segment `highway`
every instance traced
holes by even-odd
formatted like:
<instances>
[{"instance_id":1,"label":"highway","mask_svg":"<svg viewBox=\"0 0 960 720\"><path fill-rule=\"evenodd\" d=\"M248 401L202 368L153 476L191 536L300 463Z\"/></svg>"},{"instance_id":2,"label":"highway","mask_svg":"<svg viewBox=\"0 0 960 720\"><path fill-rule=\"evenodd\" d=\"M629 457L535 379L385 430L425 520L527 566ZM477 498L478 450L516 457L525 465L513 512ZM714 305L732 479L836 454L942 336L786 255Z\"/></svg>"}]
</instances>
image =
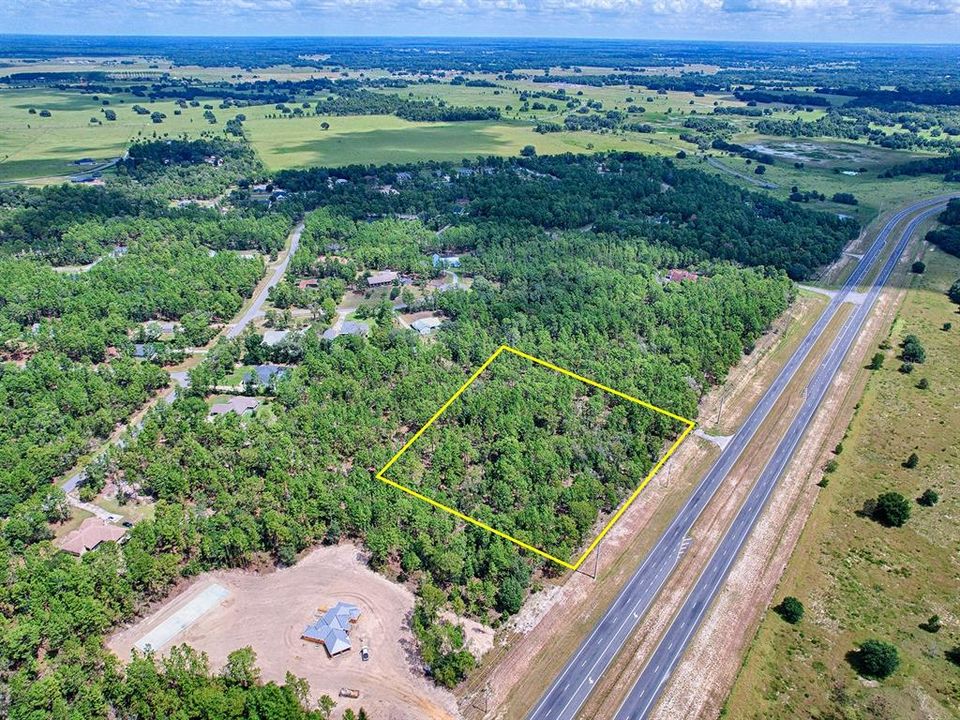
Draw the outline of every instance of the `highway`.
<instances>
[{"instance_id":1,"label":"highway","mask_svg":"<svg viewBox=\"0 0 960 720\"><path fill-rule=\"evenodd\" d=\"M937 199L915 203L891 217L853 271L722 452L639 567L528 716L528 720L573 720L604 672L609 667L678 564L685 538L812 350L851 293L867 280L870 269L883 254L896 225L914 213L923 212L924 216L913 221L875 279L866 298L844 324L807 388L807 399L694 588L622 706L617 718L643 718L648 713L742 546L783 468L789 459L842 360L915 228L946 201Z\"/></svg>"},{"instance_id":2,"label":"highway","mask_svg":"<svg viewBox=\"0 0 960 720\"><path fill-rule=\"evenodd\" d=\"M766 465L739 512L636 682L616 716L618 720L638 720L648 716L673 669L679 661L690 639L705 615L755 524L765 504L830 386L845 356L854 343L870 313L880 291L892 272L917 227L933 213L938 212L939 208L923 213L910 222L867 293L866 298L846 320L805 389L804 403Z\"/></svg>"}]
</instances>

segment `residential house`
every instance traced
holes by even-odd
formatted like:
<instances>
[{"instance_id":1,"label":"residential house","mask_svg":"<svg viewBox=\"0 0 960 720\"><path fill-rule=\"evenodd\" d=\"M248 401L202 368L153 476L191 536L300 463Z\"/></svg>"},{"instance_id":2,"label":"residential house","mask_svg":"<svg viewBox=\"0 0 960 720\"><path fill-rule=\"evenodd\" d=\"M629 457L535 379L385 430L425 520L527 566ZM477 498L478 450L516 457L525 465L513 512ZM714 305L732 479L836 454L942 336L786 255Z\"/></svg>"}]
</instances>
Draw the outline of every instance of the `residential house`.
<instances>
[{"instance_id":1,"label":"residential house","mask_svg":"<svg viewBox=\"0 0 960 720\"><path fill-rule=\"evenodd\" d=\"M361 615L361 611L356 605L340 601L332 608L326 611L318 620L306 627L301 636L305 640L323 645L330 657L340 654L351 649L352 645L348 634Z\"/></svg>"},{"instance_id":2,"label":"residential house","mask_svg":"<svg viewBox=\"0 0 960 720\"><path fill-rule=\"evenodd\" d=\"M84 520L80 526L63 537L58 542L60 549L73 555L80 556L96 548L104 542L122 542L126 536L126 532L124 528L108 524L98 517L91 517Z\"/></svg>"}]
</instances>

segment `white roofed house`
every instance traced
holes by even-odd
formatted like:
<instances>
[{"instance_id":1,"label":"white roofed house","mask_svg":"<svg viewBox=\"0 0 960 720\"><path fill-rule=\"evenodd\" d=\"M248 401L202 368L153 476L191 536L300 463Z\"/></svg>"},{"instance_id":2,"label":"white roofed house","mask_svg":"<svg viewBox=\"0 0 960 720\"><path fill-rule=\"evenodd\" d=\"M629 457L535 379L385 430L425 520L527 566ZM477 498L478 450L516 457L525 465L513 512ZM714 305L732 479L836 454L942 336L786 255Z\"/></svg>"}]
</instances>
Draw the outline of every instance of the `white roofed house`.
<instances>
[{"instance_id":1,"label":"white roofed house","mask_svg":"<svg viewBox=\"0 0 960 720\"><path fill-rule=\"evenodd\" d=\"M234 396L228 401L221 403L214 404L210 409L207 417L211 419L218 416L228 414L232 412L240 416L253 412L256 408L260 406L261 401L257 398L246 396Z\"/></svg>"},{"instance_id":2,"label":"white roofed house","mask_svg":"<svg viewBox=\"0 0 960 720\"><path fill-rule=\"evenodd\" d=\"M322 616L313 623L307 626L301 635L302 639L323 645L331 657L350 650L352 646L349 636L350 631L361 615L361 611L356 605L340 601L332 608L324 612Z\"/></svg>"}]
</instances>

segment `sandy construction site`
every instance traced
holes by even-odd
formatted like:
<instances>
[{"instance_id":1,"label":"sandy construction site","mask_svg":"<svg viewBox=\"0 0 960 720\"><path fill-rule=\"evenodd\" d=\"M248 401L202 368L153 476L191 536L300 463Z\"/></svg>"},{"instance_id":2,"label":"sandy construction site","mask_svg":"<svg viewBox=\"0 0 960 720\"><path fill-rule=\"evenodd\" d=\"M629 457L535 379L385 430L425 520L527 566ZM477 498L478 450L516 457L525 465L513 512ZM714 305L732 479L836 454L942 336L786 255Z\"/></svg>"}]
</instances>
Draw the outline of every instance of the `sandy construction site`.
<instances>
[{"instance_id":1,"label":"sandy construction site","mask_svg":"<svg viewBox=\"0 0 960 720\"><path fill-rule=\"evenodd\" d=\"M309 681L313 703L324 693L338 700L333 716L338 719L348 706L356 711L362 706L377 720L445 720L459 717L454 697L434 684L419 671L413 636L408 626L415 599L409 590L369 570L358 547L347 544L316 549L292 567L261 575L237 570L203 573L185 591L139 622L120 630L109 639L108 647L122 659L129 659L132 649L148 646L162 656L173 646L185 643L208 654L212 668L219 671L231 651L249 645L255 650L263 680L283 682L287 670ZM333 607L338 600L356 604L363 612L350 634L352 649L331 659L322 645L301 640L303 629L320 615L319 610ZM359 700L337 697L341 687L360 690ZM477 636L493 633L469 622L466 634ZM359 649L365 643L370 649L370 661L361 661Z\"/></svg>"}]
</instances>

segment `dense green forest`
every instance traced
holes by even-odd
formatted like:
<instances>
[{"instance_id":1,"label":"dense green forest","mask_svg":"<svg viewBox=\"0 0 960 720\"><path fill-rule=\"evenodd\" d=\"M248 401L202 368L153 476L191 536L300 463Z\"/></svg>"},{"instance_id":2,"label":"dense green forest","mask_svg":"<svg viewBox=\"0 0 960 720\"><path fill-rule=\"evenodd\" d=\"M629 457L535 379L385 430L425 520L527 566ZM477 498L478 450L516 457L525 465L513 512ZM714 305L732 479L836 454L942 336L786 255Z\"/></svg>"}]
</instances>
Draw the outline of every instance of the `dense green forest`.
<instances>
[{"instance_id":1,"label":"dense green forest","mask_svg":"<svg viewBox=\"0 0 960 720\"><path fill-rule=\"evenodd\" d=\"M4 443L0 556L10 580L0 588L0 653L6 714L18 720L45 717L302 717L303 682L291 677L283 687L253 682L252 659L243 654L220 676L189 650L122 666L101 646L104 634L184 578L213 567L245 567L265 557L288 565L311 546L353 538L369 549L372 567L418 590L413 624L424 660L438 684L455 685L474 665L459 627L440 616L447 609L496 624L519 609L535 577L559 569L480 529L463 523L378 481L373 474L497 346L505 342L685 416L695 417L698 401L756 341L793 298L786 269L799 277L835 255L857 226L735 189L712 177L636 156L611 154L598 161L568 157L281 173L276 184L293 192L282 210L265 210L241 187L228 214L167 208L155 177L127 178L136 188L80 190L131 203L113 216L95 212L58 220L62 229L45 253L74 237L72 248L128 248L79 274L56 274L42 258L11 257L0 263L3 332L30 357L22 368L7 364L0 379L0 426ZM426 456L411 455L408 479L442 495L459 481L461 506L560 554L572 554L636 484L679 431L673 421L587 392L556 375L505 362L491 373L423 446ZM379 304L370 336L320 340L314 332L268 350L255 331L213 347L176 401L152 409L139 432L98 465L97 475L124 480L156 500L156 518L139 522L121 547L109 544L76 560L51 546L51 527L67 513L62 492L47 483L167 379L157 367L124 357L95 367L108 343L129 354L131 328L149 319L178 319L197 332L233 315L264 270L261 260L244 260L227 248L277 249L298 208L311 208L299 251L271 297L292 302L322 299L326 310L369 271L392 267L422 281L435 275L432 252L461 252L461 272L472 277L470 290L435 293L414 301L411 309L437 310L448 319L429 343L393 324L390 303ZM267 413L208 421L207 395L240 363L268 358L297 364L277 385ZM307 297L294 296L294 279L313 276L325 282ZM699 279L667 283L666 271L678 267L694 268ZM380 193L380 183L395 183L398 195Z\"/></svg>"},{"instance_id":2,"label":"dense green forest","mask_svg":"<svg viewBox=\"0 0 960 720\"><path fill-rule=\"evenodd\" d=\"M697 257L732 260L749 265L764 265L782 268L794 279L807 278L816 268L836 258L844 245L858 235L858 224L830 214L808 212L797 205L736 188L711 175L693 170L679 170L669 161L626 153L595 157L570 155L515 159L490 158L449 171L430 164L403 167L320 169L279 172L276 183L304 195L305 204L333 205L357 220L376 215L419 213L445 223L471 224L492 218L525 222L546 228L567 229L590 227L592 231L641 236L651 242L693 251ZM393 183L398 172L411 177L397 186L397 194L378 193L372 179ZM331 183L334 178L348 179L347 183ZM438 174L450 179L436 183Z\"/></svg>"},{"instance_id":3,"label":"dense green forest","mask_svg":"<svg viewBox=\"0 0 960 720\"><path fill-rule=\"evenodd\" d=\"M22 260L0 260L0 340L9 351L23 346L54 350L70 358L101 362L109 345L130 350L132 341L128 333L136 324L154 320L180 320L191 314L203 315L206 324L225 321L235 314L265 271L262 259L245 260L233 252L214 253L194 239L178 240L165 232L168 228L145 221L130 220L125 230L136 236L119 257L107 257L82 274L62 274L39 262Z\"/></svg>"}]
</instances>

